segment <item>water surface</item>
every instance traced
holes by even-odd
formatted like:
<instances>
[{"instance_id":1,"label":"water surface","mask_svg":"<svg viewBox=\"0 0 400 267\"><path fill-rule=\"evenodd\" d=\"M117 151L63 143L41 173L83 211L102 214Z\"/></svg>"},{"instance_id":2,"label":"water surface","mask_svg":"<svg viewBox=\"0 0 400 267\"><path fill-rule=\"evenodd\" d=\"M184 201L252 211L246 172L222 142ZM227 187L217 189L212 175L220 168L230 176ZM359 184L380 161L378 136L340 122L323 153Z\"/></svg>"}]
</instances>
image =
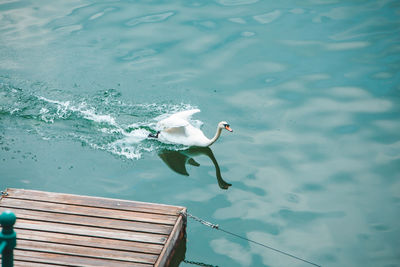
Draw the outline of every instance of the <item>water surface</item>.
<instances>
[{"instance_id":1,"label":"water surface","mask_svg":"<svg viewBox=\"0 0 400 267\"><path fill-rule=\"evenodd\" d=\"M400 266L400 230L398 221L400 217L400 71L400 6L398 1L350 1L328 0L287 1L227 0L205 1L24 1L2 0L0 4L0 182L1 188L14 187L182 205L195 215L218 224L225 229L326 266ZM189 220L185 259L217 266L309 266L300 262ZM218 121L227 120L234 130L233 135L227 132L208 150L189 149L145 139L164 115L193 108L202 110L194 116L207 136L213 136ZM179 266L193 266L187 262Z\"/></svg>"}]
</instances>

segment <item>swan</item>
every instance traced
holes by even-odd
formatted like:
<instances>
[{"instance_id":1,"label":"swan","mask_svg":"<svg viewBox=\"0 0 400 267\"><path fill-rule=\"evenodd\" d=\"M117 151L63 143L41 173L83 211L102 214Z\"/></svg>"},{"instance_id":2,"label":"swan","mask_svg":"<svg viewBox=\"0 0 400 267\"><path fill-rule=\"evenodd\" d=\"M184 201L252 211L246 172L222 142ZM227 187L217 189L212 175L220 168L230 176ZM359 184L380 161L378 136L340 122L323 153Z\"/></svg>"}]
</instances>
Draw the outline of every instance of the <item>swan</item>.
<instances>
[{"instance_id":1,"label":"swan","mask_svg":"<svg viewBox=\"0 0 400 267\"><path fill-rule=\"evenodd\" d=\"M193 114L200 112L200 109L194 109L178 112L158 122L156 127L159 131L155 134L149 134L149 137L156 138L165 143L180 144L187 146L209 147L219 138L223 129L233 132L229 125L226 121L222 121L218 123L217 130L215 136L211 139L207 138L201 130L192 125L189 121Z\"/></svg>"}]
</instances>

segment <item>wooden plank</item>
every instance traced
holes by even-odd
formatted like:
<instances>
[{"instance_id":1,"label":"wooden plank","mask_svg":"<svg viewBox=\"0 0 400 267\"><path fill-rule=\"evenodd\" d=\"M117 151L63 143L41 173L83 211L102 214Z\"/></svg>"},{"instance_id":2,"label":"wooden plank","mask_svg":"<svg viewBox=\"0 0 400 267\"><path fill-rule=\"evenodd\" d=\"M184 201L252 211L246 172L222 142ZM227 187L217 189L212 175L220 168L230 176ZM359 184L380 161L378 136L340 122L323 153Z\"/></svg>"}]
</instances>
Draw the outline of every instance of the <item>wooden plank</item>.
<instances>
[{"instance_id":1,"label":"wooden plank","mask_svg":"<svg viewBox=\"0 0 400 267\"><path fill-rule=\"evenodd\" d=\"M181 233L184 229L184 225L186 224L185 219L181 214L178 218L177 222L174 227L163 249L154 266L157 267L162 267L167 265L172 256L175 245L179 240ZM186 209L184 209L184 212L186 212Z\"/></svg>"},{"instance_id":2,"label":"wooden plank","mask_svg":"<svg viewBox=\"0 0 400 267\"><path fill-rule=\"evenodd\" d=\"M7 197L2 199L1 204L2 208L17 208L30 210L43 211L55 211L61 213L76 215L85 215L94 217L109 218L126 220L144 222L149 222L154 223L174 225L177 216L145 213L131 211L113 210L103 208L99 207L89 207L74 205L64 204L45 202L37 202L33 200L18 199L14 199Z\"/></svg>"},{"instance_id":3,"label":"wooden plank","mask_svg":"<svg viewBox=\"0 0 400 267\"><path fill-rule=\"evenodd\" d=\"M18 189L7 189L8 196L0 200L0 212L4 209L12 209L18 218L15 227L17 234L17 247L14 252L15 258L15 266L145 266L165 266L169 264L174 248L182 237L185 230L185 218L178 213L186 208L173 206L123 200L116 200L104 198L83 196Z\"/></svg>"},{"instance_id":4,"label":"wooden plank","mask_svg":"<svg viewBox=\"0 0 400 267\"><path fill-rule=\"evenodd\" d=\"M73 225L68 225L55 223L45 222L31 221L22 219L18 219L15 225L15 229L20 229L42 231L60 233L68 233L78 235L98 237L121 240L141 242L159 244L165 244L167 237L166 235L145 233L125 231L121 230L108 229L93 227L84 227Z\"/></svg>"},{"instance_id":5,"label":"wooden plank","mask_svg":"<svg viewBox=\"0 0 400 267\"><path fill-rule=\"evenodd\" d=\"M33 267L68 267L68 265L53 264L45 263L40 263L28 261L14 260L14 267L28 267L26 266Z\"/></svg>"},{"instance_id":6,"label":"wooden plank","mask_svg":"<svg viewBox=\"0 0 400 267\"><path fill-rule=\"evenodd\" d=\"M97 197L76 195L60 193L56 193L32 190L16 189L11 188L7 189L8 197L12 198L27 199L39 201L53 202L67 204L71 204L95 207L101 206L107 208L118 210L138 211L174 215L184 208L184 207L166 205L126 200Z\"/></svg>"},{"instance_id":7,"label":"wooden plank","mask_svg":"<svg viewBox=\"0 0 400 267\"><path fill-rule=\"evenodd\" d=\"M160 254L164 245L121 240L109 239L104 238L100 237L95 237L76 235L65 233L61 233L38 231L28 230L22 229L18 229L18 240L23 239L37 241L42 241L51 243L68 244L80 246L90 247L97 248L103 248L107 247L111 249L126 251L140 252L152 254Z\"/></svg>"},{"instance_id":8,"label":"wooden plank","mask_svg":"<svg viewBox=\"0 0 400 267\"><path fill-rule=\"evenodd\" d=\"M18 240L17 249L21 249L27 251L33 251L49 253L57 253L61 254L77 256L86 257L91 257L101 259L111 259L136 263L154 264L158 257L158 255L142 253L129 252L123 251L113 250L102 248L94 248L77 246L71 245L59 244L40 242L28 240Z\"/></svg>"},{"instance_id":9,"label":"wooden plank","mask_svg":"<svg viewBox=\"0 0 400 267\"><path fill-rule=\"evenodd\" d=\"M105 266L103 267L118 266L120 267L129 266L145 267L154 266L150 264L135 263L120 261L109 259L106 260L102 259L90 258L86 257L74 256L62 254L51 253L37 252L16 249L14 252L14 259L17 261L23 261L39 263L48 264L48 265L55 264L66 265L72 267L96 267Z\"/></svg>"},{"instance_id":10,"label":"wooden plank","mask_svg":"<svg viewBox=\"0 0 400 267\"><path fill-rule=\"evenodd\" d=\"M75 225L90 226L100 226L109 229L117 229L141 232L157 233L162 234L169 234L174 226L161 224L147 223L139 222L116 219L102 218L78 215L67 214L63 213L45 211L27 210L19 208L12 208L11 210L16 214L18 214L18 218L22 219L53 222L69 224ZM0 213L4 210L0 207Z\"/></svg>"}]
</instances>

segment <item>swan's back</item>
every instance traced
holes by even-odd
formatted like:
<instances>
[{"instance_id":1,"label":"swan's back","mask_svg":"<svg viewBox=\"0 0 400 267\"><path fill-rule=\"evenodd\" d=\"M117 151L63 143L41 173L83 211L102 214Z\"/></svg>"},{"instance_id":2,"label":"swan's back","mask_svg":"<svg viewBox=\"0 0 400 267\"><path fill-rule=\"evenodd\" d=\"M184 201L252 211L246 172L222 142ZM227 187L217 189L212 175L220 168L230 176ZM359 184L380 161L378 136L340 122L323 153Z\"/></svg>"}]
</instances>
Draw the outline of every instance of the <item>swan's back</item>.
<instances>
[{"instance_id":1,"label":"swan's back","mask_svg":"<svg viewBox=\"0 0 400 267\"><path fill-rule=\"evenodd\" d=\"M202 147L207 145L210 141L203 133L202 131L189 124L187 126L183 127L168 128L160 132L159 136L159 140L165 143L180 144L187 146L198 146Z\"/></svg>"}]
</instances>

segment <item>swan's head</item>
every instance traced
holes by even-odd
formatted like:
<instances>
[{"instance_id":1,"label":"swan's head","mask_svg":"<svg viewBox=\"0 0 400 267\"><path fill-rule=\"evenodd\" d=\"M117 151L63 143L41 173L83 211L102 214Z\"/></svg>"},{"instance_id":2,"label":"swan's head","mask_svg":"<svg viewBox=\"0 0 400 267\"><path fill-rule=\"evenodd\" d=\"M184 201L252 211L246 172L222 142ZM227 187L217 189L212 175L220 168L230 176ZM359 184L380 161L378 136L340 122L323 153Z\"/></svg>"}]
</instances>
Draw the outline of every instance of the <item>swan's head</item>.
<instances>
[{"instance_id":1,"label":"swan's head","mask_svg":"<svg viewBox=\"0 0 400 267\"><path fill-rule=\"evenodd\" d=\"M225 121L221 121L218 125L218 128L223 129L225 129L231 132L233 132L233 130L231 129L229 124Z\"/></svg>"}]
</instances>

